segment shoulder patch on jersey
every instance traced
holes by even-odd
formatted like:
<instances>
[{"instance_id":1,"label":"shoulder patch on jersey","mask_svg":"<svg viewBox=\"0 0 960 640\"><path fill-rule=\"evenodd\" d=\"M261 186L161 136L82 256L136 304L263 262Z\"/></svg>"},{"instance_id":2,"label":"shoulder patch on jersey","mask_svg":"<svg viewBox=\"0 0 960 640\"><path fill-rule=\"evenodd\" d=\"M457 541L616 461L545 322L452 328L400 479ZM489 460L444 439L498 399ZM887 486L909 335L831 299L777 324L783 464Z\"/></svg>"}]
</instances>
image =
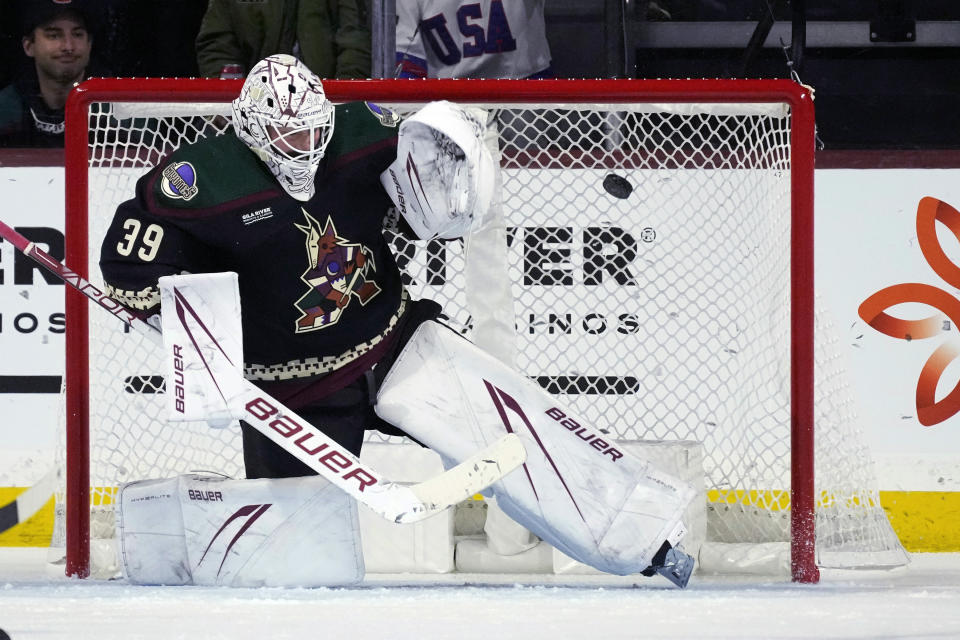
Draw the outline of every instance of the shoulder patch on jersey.
<instances>
[{"instance_id":1,"label":"shoulder patch on jersey","mask_svg":"<svg viewBox=\"0 0 960 640\"><path fill-rule=\"evenodd\" d=\"M370 102L365 102L365 104L370 111L375 115L382 125L390 127L396 127L400 121L399 115L394 111L387 107Z\"/></svg>"},{"instance_id":2,"label":"shoulder patch on jersey","mask_svg":"<svg viewBox=\"0 0 960 640\"><path fill-rule=\"evenodd\" d=\"M188 162L173 162L162 170L161 181L161 192L170 199L180 199L188 201L195 197L199 191L197 185L197 175L193 165Z\"/></svg>"}]
</instances>

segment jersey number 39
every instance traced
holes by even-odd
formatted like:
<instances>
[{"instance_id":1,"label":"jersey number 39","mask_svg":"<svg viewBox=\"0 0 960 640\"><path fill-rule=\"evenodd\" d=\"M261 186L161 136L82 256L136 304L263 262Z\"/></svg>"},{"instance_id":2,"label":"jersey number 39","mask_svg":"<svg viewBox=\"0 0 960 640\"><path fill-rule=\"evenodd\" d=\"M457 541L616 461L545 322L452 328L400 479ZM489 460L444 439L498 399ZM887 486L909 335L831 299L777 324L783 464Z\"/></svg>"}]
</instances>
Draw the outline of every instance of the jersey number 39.
<instances>
[{"instance_id":1,"label":"jersey number 39","mask_svg":"<svg viewBox=\"0 0 960 640\"><path fill-rule=\"evenodd\" d=\"M156 224L148 224L141 235L142 223L138 220L130 218L123 222L123 227L127 232L118 244L116 249L118 254L125 257L130 255L137 247L137 257L146 262L152 261L157 255L164 233L163 228Z\"/></svg>"}]
</instances>

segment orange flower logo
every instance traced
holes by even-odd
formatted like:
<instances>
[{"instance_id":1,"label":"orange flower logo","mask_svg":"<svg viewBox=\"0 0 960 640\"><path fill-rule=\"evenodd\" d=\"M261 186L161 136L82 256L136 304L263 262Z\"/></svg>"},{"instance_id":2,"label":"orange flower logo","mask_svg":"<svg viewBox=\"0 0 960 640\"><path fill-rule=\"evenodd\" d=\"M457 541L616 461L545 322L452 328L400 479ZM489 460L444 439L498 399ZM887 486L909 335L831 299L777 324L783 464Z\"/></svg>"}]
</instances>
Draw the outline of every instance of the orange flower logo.
<instances>
[{"instance_id":1,"label":"orange flower logo","mask_svg":"<svg viewBox=\"0 0 960 640\"><path fill-rule=\"evenodd\" d=\"M890 286L874 293L861 304L858 310L859 316L873 328L889 336L910 341L941 335L960 322L960 301L951 294L935 286L917 283L907 283ZM938 402L935 397L937 386L944 371L960 354L960 343L956 340L950 340L936 348L921 370L916 389L917 420L924 426L933 426L948 419L960 411L960 382ZM949 204L932 197L923 197L918 205L916 225L919 246L928 264L948 284L960 290L960 268L949 259L940 245L936 232L936 222L941 223L960 240L960 212ZM927 305L940 312L918 320L908 320L895 317L886 311L892 307L904 303L919 303Z\"/></svg>"}]
</instances>

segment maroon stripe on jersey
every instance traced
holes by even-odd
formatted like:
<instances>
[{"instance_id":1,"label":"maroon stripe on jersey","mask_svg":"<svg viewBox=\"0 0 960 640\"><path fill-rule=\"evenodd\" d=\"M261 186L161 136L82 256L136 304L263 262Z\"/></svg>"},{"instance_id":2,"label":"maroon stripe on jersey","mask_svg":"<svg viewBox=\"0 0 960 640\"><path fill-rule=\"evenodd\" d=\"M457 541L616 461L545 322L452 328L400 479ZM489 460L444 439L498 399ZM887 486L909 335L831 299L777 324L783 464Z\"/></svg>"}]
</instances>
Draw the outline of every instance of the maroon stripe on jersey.
<instances>
[{"instance_id":1,"label":"maroon stripe on jersey","mask_svg":"<svg viewBox=\"0 0 960 640\"><path fill-rule=\"evenodd\" d=\"M372 369L392 346L398 336L395 328L378 344L368 351L347 364L321 377L302 380L268 381L252 380L253 384L295 411L307 407L344 388L360 378L367 370Z\"/></svg>"},{"instance_id":2,"label":"maroon stripe on jersey","mask_svg":"<svg viewBox=\"0 0 960 640\"><path fill-rule=\"evenodd\" d=\"M147 211L172 218L203 218L230 212L240 208L245 207L280 197L283 193L279 186L275 189L262 191L224 202L212 207L184 209L166 206L162 205L156 196L155 190L156 182L161 176L162 171L159 165L151 174L145 187L145 198L147 202Z\"/></svg>"},{"instance_id":3,"label":"maroon stripe on jersey","mask_svg":"<svg viewBox=\"0 0 960 640\"><path fill-rule=\"evenodd\" d=\"M328 167L327 171L333 171L338 169L362 158L376 153L388 148L396 148L397 144L397 137L391 137L355 150L337 157L333 163Z\"/></svg>"}]
</instances>

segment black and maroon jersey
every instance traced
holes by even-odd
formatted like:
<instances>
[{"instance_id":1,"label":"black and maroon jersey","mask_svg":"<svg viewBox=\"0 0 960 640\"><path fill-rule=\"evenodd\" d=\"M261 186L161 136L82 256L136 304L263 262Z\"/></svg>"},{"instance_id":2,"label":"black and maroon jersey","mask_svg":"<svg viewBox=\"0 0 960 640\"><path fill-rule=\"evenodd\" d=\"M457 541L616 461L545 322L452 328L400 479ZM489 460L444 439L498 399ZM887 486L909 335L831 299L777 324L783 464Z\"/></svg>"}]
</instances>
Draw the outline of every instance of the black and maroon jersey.
<instances>
[{"instance_id":1,"label":"black and maroon jersey","mask_svg":"<svg viewBox=\"0 0 960 640\"><path fill-rule=\"evenodd\" d=\"M130 308L146 316L159 311L158 277L171 274L233 271L238 274L247 378L255 380L276 381L316 376L336 370L375 350L397 323L406 303L400 274L383 233L384 219L392 205L378 178L396 156L396 130L382 126L362 102L337 106L334 135L316 176L316 195L306 203L292 199L281 189L265 165L232 132L179 148L138 181L135 198L120 204L102 245L100 265L109 293Z\"/></svg>"}]
</instances>

